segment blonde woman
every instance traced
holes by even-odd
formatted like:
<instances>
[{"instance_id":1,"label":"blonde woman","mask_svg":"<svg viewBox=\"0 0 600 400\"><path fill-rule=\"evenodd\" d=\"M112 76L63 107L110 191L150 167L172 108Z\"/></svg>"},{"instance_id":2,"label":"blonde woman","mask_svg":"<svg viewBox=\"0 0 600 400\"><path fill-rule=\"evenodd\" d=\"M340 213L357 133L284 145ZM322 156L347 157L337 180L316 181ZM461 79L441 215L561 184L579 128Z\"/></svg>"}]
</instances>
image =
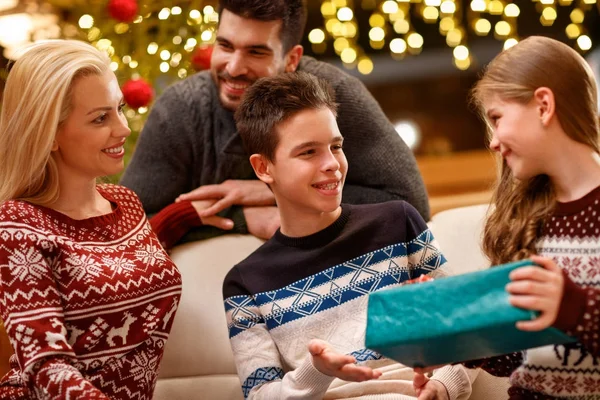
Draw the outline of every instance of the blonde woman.
<instances>
[{"instance_id":1,"label":"blonde woman","mask_svg":"<svg viewBox=\"0 0 600 400\"><path fill-rule=\"evenodd\" d=\"M151 399L157 376L158 367L180 297L181 276L152 232L136 195L124 187L96 184L97 177L118 173L123 169L124 142L130 131L123 113L123 100L116 77L110 69L108 57L91 46L77 41L52 41L34 44L14 63L7 79L0 117L0 280L0 313L15 352L11 359L12 370L0 381L0 399L44 398L127 399Z\"/></svg>"},{"instance_id":2,"label":"blonde woman","mask_svg":"<svg viewBox=\"0 0 600 400\"><path fill-rule=\"evenodd\" d=\"M502 158L502 171L494 196L495 207L485 226L483 248L493 265L529 258L542 267L522 267L512 272L506 289L514 306L541 312L535 320L517 322L517 328L528 331L537 331L553 326L577 338L576 344L547 346L493 358L465 363L469 367L481 367L494 375L510 377L509 399L600 399L600 393L600 213L600 156L597 87L590 67L578 53L563 43L545 37L530 37L497 56L490 64L473 91L474 100L489 128L491 139L490 148ZM417 387L427 380L420 374L414 383Z\"/></svg>"}]
</instances>

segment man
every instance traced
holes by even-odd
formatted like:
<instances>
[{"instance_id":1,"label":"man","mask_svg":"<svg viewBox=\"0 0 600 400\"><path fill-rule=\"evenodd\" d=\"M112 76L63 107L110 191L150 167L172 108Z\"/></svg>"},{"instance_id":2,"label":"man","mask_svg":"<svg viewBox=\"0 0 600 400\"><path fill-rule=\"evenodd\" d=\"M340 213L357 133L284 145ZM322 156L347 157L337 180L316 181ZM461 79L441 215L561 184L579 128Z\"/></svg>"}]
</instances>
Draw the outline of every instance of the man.
<instances>
[{"instance_id":1,"label":"man","mask_svg":"<svg viewBox=\"0 0 600 400\"><path fill-rule=\"evenodd\" d=\"M397 199L406 200L416 208L426 221L429 217L427 195L413 155L398 135L374 99L359 81L330 65L303 56L301 41L306 19L306 10L301 0L220 0L220 21L210 71L198 73L168 88L155 104L139 139L135 153L120 183L131 188L139 195L147 213L156 213L176 200L189 209L190 200L203 224L269 238L279 226L279 218L273 195L267 186L256 178L235 126L233 115L248 87L259 78L299 70L311 73L330 82L337 94L336 101L339 105L338 123L345 140L345 152L353 167L348 173L343 195L346 202L353 204L374 203Z\"/></svg>"}]
</instances>

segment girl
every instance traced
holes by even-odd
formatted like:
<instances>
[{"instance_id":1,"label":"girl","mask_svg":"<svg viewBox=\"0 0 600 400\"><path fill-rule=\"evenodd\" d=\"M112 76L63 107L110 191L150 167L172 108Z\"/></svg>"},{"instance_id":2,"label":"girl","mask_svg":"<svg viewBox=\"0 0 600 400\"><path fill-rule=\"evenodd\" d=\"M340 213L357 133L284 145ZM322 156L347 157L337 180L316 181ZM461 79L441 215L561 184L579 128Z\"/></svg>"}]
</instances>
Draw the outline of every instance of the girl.
<instances>
[{"instance_id":1,"label":"girl","mask_svg":"<svg viewBox=\"0 0 600 400\"><path fill-rule=\"evenodd\" d=\"M491 137L490 147L502 157L501 176L494 195L495 208L487 220L484 232L483 249L493 265L529 258L544 268L524 267L513 271L506 289L514 306L542 312L537 319L516 324L522 330L540 330L553 326L579 339L577 344L548 346L493 358L464 363L470 367L481 367L494 375L510 377L509 399L600 398L600 367L598 363L600 323L600 160L597 89L591 69L584 59L570 47L555 40L542 37L530 37L497 56L490 64L473 91L473 98L490 131ZM425 380L422 375L414 382L417 387Z\"/></svg>"},{"instance_id":2,"label":"girl","mask_svg":"<svg viewBox=\"0 0 600 400\"><path fill-rule=\"evenodd\" d=\"M130 133L123 111L123 98L108 57L90 45L75 41L49 41L32 45L16 62L8 75L0 118L0 279L0 313L15 352L11 360L12 369L0 382L0 399L48 398L123 399L151 400L158 369L181 293L181 277L151 229L136 194L123 187L95 184L98 177L118 173L123 169L124 141Z\"/></svg>"}]
</instances>

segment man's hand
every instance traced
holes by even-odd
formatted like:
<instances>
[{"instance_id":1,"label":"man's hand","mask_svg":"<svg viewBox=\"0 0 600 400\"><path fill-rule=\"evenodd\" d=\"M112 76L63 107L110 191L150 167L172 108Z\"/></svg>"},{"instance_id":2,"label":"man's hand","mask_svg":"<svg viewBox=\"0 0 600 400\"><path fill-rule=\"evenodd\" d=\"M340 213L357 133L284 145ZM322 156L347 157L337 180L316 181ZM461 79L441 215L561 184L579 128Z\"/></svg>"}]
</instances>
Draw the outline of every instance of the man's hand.
<instances>
[{"instance_id":1,"label":"man's hand","mask_svg":"<svg viewBox=\"0 0 600 400\"><path fill-rule=\"evenodd\" d=\"M190 192L182 194L175 200L176 202L184 200L196 201L199 200L215 200L213 205L199 212L201 218L214 215L223 210L233 205L252 206L271 206L275 205L275 199L273 194L265 183L259 180L227 180L220 184L208 185L201 186Z\"/></svg>"},{"instance_id":2,"label":"man's hand","mask_svg":"<svg viewBox=\"0 0 600 400\"><path fill-rule=\"evenodd\" d=\"M244 207L243 211L249 233L259 238L267 240L271 238L280 226L280 220L278 208L274 206L268 206L266 207Z\"/></svg>"},{"instance_id":3,"label":"man's hand","mask_svg":"<svg viewBox=\"0 0 600 400\"><path fill-rule=\"evenodd\" d=\"M224 218L216 215L212 215L204 217L200 216L206 209L214 205L217 200L204 200L202 201L192 201L191 204L196 210L198 214L203 225L210 225L220 229L227 230L231 230L234 226L234 222L230 219Z\"/></svg>"},{"instance_id":4,"label":"man's hand","mask_svg":"<svg viewBox=\"0 0 600 400\"><path fill-rule=\"evenodd\" d=\"M509 275L511 282L505 286L510 295L509 300L513 306L525 309L538 311L541 313L539 317L531 321L519 321L516 325L517 328L525 331L539 331L551 326L556 320L562 299L564 287L564 278L561 268L550 259L538 256L532 256L531 260L542 267L530 266L522 267L514 270Z\"/></svg>"},{"instance_id":5,"label":"man's hand","mask_svg":"<svg viewBox=\"0 0 600 400\"><path fill-rule=\"evenodd\" d=\"M416 371L413 380L413 386L416 392L418 400L449 400L448 392L445 386L439 381L430 379L425 375Z\"/></svg>"},{"instance_id":6,"label":"man's hand","mask_svg":"<svg viewBox=\"0 0 600 400\"><path fill-rule=\"evenodd\" d=\"M336 377L342 380L360 382L379 378L382 373L367 367L363 367L355 365L356 360L353 356L345 355L339 353L332 349L327 342L317 339L313 339L308 345L308 349L312 357L312 363L317 370L326 375Z\"/></svg>"}]
</instances>

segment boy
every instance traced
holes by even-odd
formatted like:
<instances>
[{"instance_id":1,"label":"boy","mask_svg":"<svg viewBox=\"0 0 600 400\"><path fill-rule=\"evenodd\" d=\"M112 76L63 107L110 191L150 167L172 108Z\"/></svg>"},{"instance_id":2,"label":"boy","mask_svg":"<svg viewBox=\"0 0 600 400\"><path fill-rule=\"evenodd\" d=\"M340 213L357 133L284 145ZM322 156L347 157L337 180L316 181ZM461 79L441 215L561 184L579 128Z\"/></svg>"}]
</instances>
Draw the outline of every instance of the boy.
<instances>
[{"instance_id":1,"label":"boy","mask_svg":"<svg viewBox=\"0 0 600 400\"><path fill-rule=\"evenodd\" d=\"M366 322L366 309L369 292L395 286L424 274L442 276L440 269L445 261L425 223L413 207L402 201L368 205L340 205L348 166L342 147L343 140L336 122L336 107L332 90L326 82L310 74L299 72L261 79L250 88L234 116L256 176L268 185L276 198L282 226L271 239L231 270L225 278L223 290L231 344L245 397L256 399L335 399L339 398L384 399L403 399L415 394L412 385L412 370L363 347ZM467 398L470 393L470 380L462 366L450 366L438 370L420 394L419 399Z\"/></svg>"}]
</instances>

